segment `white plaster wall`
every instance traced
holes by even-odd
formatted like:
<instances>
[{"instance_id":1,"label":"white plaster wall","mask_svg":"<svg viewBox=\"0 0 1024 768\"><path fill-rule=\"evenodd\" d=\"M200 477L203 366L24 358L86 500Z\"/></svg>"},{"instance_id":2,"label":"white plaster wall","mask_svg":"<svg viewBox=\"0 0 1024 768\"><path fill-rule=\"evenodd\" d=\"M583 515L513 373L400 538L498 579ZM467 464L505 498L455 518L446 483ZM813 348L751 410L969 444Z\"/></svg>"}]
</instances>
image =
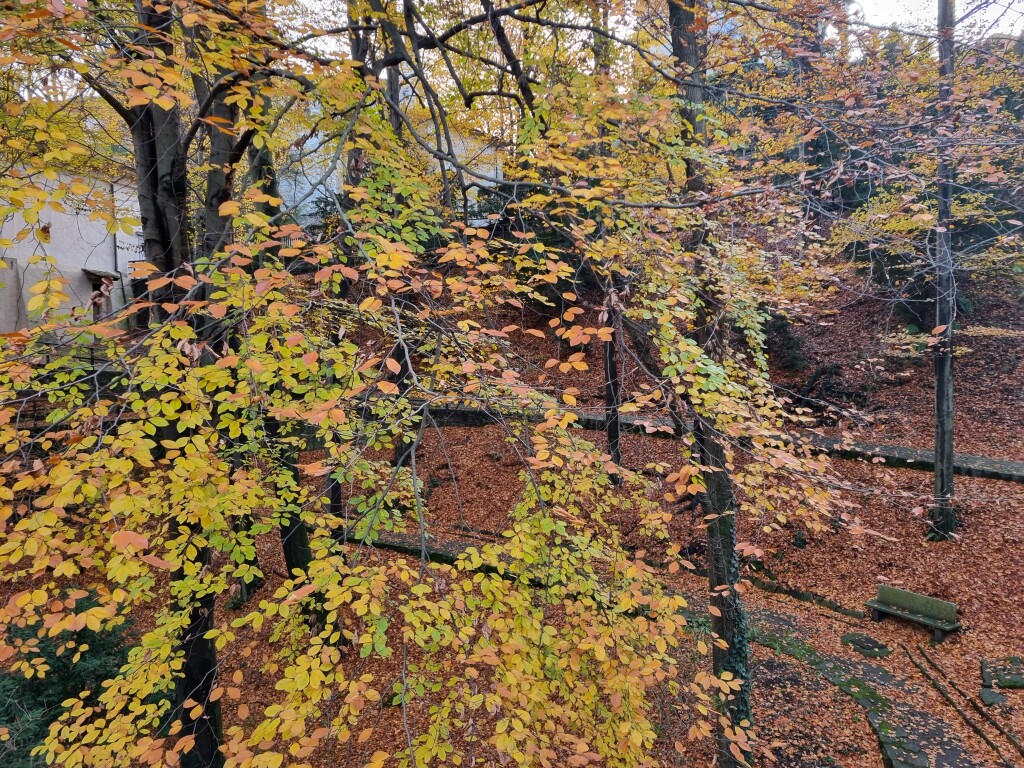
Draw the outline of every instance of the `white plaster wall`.
<instances>
[{"instance_id":1,"label":"white plaster wall","mask_svg":"<svg viewBox=\"0 0 1024 768\"><path fill-rule=\"evenodd\" d=\"M319 149L311 139L305 147L292 150L279 167L278 188L286 210L303 226L313 223L316 201L341 192L345 176L345 157L336 155L334 143ZM453 154L471 171L487 178L478 178L469 173L465 181L487 187L495 184L487 179L503 180L503 155L490 138L484 135L451 131ZM440 164L435 156L429 156L427 166L430 172L439 173ZM478 189L474 187L467 192L471 209L475 207L479 196ZM425 136L431 133L424 127ZM478 224L487 220L481 219Z\"/></svg>"},{"instance_id":2,"label":"white plaster wall","mask_svg":"<svg viewBox=\"0 0 1024 768\"><path fill-rule=\"evenodd\" d=\"M55 260L57 273L68 281L65 289L70 299L62 309L87 306L93 290L92 280L83 270L90 270L121 274L123 279L114 282L112 301L114 308L121 306L131 297L127 263L142 258L141 239L138 234L108 233L105 221L91 218L88 209L75 211L69 202L64 202L64 212L47 206L39 215L39 226L49 225L49 242L41 242L34 234L18 237L26 225L20 214L11 214L0 225L0 239L16 240L12 246L0 246L0 257L7 268L0 268L0 332L10 332L39 323L38 312L30 314L26 308L31 295L30 288L46 275L47 264L29 264L32 255L47 255ZM114 186L104 182L92 182L96 195L111 198L124 214L137 218L137 205L132 187Z\"/></svg>"},{"instance_id":3,"label":"white plaster wall","mask_svg":"<svg viewBox=\"0 0 1024 768\"><path fill-rule=\"evenodd\" d=\"M466 133L454 130L451 133L452 153L469 172L464 175L464 181L468 184L475 184L485 188L494 186L503 179L503 155L490 137L477 133ZM475 209L478 204L484 202L478 188L474 186L468 190L467 196L470 210L469 224L473 226L482 226L486 224L487 218L474 218ZM435 156L430 158L430 168L440 171L440 164Z\"/></svg>"},{"instance_id":4,"label":"white plaster wall","mask_svg":"<svg viewBox=\"0 0 1024 768\"><path fill-rule=\"evenodd\" d=\"M315 152L313 146L292 149L278 169L278 190L283 202L283 209L303 227L314 222L317 200L327 199L341 191L344 178L344 156L336 156L333 143Z\"/></svg>"}]
</instances>

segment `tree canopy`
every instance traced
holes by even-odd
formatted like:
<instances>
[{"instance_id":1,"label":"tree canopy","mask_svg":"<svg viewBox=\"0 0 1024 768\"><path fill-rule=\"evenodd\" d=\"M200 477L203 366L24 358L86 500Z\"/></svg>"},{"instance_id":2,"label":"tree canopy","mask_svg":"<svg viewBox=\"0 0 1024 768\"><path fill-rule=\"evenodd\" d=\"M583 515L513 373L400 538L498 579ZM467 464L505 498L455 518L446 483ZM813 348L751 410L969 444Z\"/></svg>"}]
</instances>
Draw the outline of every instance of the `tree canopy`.
<instances>
[{"instance_id":1,"label":"tree canopy","mask_svg":"<svg viewBox=\"0 0 1024 768\"><path fill-rule=\"evenodd\" d=\"M800 437L808 418L769 381L764 324L830 284L820 258L831 247L884 258L894 290L928 278L925 252L934 220L937 73L927 41L861 26L833 3L513 2L350 2L342 8L292 2L34 0L1 10L0 205L48 273L30 302L35 324L0 340L0 577L5 585L0 662L31 679L51 672L41 646L55 637L65 654L82 651L77 633L127 627L128 659L112 679L65 700L39 753L60 766L180 765L270 768L341 754L345 765L410 766L495 760L525 765L656 765L655 698L666 690L692 738L717 734L722 761L746 762L758 749L747 701L739 558L759 551L726 523L743 514L762 526L856 524L827 461ZM1020 258L1011 177L1021 145L998 138L1018 122L1019 52L976 47L956 88L958 189L952 207L965 267ZM434 555L429 481L416 464L425 439L454 412L471 413L502 430L518 481L503 535L446 559ZM144 238L144 255L134 266L135 300L107 316L70 310L45 214L68 206ZM708 629L662 576L691 565L672 535L672 516L700 503L712 557ZM629 464L619 450L624 420L680 436L673 463ZM577 376L604 365L604 436L583 428ZM133 181L138 212L116 210L101 183L115 178ZM250 692L270 683L274 700L257 702Z\"/></svg>"}]
</instances>

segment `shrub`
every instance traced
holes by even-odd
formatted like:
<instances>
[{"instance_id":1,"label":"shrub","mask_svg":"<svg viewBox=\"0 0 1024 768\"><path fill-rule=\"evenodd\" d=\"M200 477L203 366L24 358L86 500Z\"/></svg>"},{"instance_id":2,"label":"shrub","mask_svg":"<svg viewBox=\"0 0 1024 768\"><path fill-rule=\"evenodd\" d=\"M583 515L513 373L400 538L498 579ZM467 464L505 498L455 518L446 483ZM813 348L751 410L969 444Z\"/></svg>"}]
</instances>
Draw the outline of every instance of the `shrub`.
<instances>
[{"instance_id":1,"label":"shrub","mask_svg":"<svg viewBox=\"0 0 1024 768\"><path fill-rule=\"evenodd\" d=\"M50 724L59 714L61 702L86 690L96 691L102 682L115 676L126 659L124 637L126 625L102 633L84 629L77 633L62 633L56 637L39 640L37 650L49 667L44 677L34 676L28 679L22 673L0 672L0 733L7 733L8 739L0 744L0 764L6 768L39 768L45 765L44 756L32 756L32 750L44 741ZM11 630L12 639L30 640L37 637L36 627ZM72 639L76 645L58 654L58 649ZM72 660L81 651L77 662Z\"/></svg>"}]
</instances>

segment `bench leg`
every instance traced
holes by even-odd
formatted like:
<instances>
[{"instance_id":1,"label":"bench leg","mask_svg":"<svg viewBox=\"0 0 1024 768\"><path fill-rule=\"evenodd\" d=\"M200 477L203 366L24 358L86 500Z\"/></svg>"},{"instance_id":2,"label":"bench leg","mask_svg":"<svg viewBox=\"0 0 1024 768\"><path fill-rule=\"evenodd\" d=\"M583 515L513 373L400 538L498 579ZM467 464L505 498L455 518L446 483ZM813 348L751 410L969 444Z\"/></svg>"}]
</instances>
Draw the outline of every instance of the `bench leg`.
<instances>
[{"instance_id":1,"label":"bench leg","mask_svg":"<svg viewBox=\"0 0 1024 768\"><path fill-rule=\"evenodd\" d=\"M935 644L943 642L946 638L948 634L947 632L940 629L933 629L933 640Z\"/></svg>"},{"instance_id":2,"label":"bench leg","mask_svg":"<svg viewBox=\"0 0 1024 768\"><path fill-rule=\"evenodd\" d=\"M871 609L871 617L872 621L876 622L880 622L884 615L882 612L876 609Z\"/></svg>"}]
</instances>

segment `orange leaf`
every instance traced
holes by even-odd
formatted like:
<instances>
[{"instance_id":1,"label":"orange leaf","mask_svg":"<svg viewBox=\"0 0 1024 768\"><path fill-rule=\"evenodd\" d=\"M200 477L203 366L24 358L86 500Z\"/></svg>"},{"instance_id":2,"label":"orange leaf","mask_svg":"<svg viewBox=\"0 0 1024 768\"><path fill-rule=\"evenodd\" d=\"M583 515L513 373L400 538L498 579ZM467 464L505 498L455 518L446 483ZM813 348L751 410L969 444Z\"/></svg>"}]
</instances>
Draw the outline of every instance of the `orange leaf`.
<instances>
[{"instance_id":1,"label":"orange leaf","mask_svg":"<svg viewBox=\"0 0 1024 768\"><path fill-rule=\"evenodd\" d=\"M175 563L163 559L154 555L144 555L139 559L154 567L163 570L173 570L177 567Z\"/></svg>"},{"instance_id":2,"label":"orange leaf","mask_svg":"<svg viewBox=\"0 0 1024 768\"><path fill-rule=\"evenodd\" d=\"M157 266L150 262L144 261L134 261L129 264L130 274L133 279L139 279L158 270Z\"/></svg>"},{"instance_id":3,"label":"orange leaf","mask_svg":"<svg viewBox=\"0 0 1024 768\"><path fill-rule=\"evenodd\" d=\"M118 548L126 548L131 545L140 550L147 548L149 544L148 539L140 534L132 531L122 529L115 532L111 537L111 543Z\"/></svg>"},{"instance_id":4,"label":"orange leaf","mask_svg":"<svg viewBox=\"0 0 1024 768\"><path fill-rule=\"evenodd\" d=\"M171 283L171 278L164 276L147 281L147 290L154 291Z\"/></svg>"},{"instance_id":5,"label":"orange leaf","mask_svg":"<svg viewBox=\"0 0 1024 768\"><path fill-rule=\"evenodd\" d=\"M314 584L309 584L292 593L285 601L288 604L296 603L312 594L316 588Z\"/></svg>"}]
</instances>

